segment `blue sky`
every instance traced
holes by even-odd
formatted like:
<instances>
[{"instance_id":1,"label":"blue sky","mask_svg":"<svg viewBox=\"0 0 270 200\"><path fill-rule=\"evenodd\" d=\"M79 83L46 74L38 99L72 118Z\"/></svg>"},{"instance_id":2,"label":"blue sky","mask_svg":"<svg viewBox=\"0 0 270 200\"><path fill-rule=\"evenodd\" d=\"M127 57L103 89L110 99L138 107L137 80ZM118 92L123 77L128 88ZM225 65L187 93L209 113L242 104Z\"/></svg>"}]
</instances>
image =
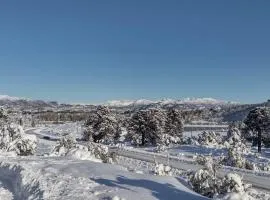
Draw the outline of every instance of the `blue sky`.
<instances>
[{"instance_id":1,"label":"blue sky","mask_svg":"<svg viewBox=\"0 0 270 200\"><path fill-rule=\"evenodd\" d=\"M213 0L138 0L134 1L122 0L48 0L44 1L28 0L2 0L0 6L0 94L28 97L34 99L57 100L61 102L74 102L95 103L115 99L133 99L146 98L150 99L194 97L210 97L245 102L261 102L269 98L270 84L270 1L234 0L219 1Z\"/></svg>"}]
</instances>

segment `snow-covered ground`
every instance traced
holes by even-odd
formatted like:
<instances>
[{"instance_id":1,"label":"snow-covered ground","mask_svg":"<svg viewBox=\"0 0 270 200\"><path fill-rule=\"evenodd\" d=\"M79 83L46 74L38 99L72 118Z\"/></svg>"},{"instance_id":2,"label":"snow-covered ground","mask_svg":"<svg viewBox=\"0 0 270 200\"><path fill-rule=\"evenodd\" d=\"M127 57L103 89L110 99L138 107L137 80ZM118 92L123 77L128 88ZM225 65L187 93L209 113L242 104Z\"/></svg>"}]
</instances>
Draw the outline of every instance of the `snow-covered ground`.
<instances>
[{"instance_id":1,"label":"snow-covered ground","mask_svg":"<svg viewBox=\"0 0 270 200\"><path fill-rule=\"evenodd\" d=\"M149 170L144 172L130 170L132 167L132 162L128 163L130 167L122 166L123 162L119 162L114 164L108 164L89 161L85 161L74 158L66 157L50 157L44 155L49 154L57 142L48 140L43 138L43 134L47 132L47 127L26 131L26 133L38 134L38 148L35 156L19 157L4 155L0 156L0 200L14 200L43 199L53 200L63 199L67 200L70 199L74 200L85 199L93 200L97 199L126 200L135 200L140 199L144 200L165 199L207 199L188 188L185 183L174 177L168 177L155 176L150 172L154 166L147 168ZM50 136L59 137L53 132Z\"/></svg>"},{"instance_id":2,"label":"snow-covered ground","mask_svg":"<svg viewBox=\"0 0 270 200\"><path fill-rule=\"evenodd\" d=\"M25 133L38 135L37 151L35 156L21 157L15 157L11 155L0 154L0 200L54 199L107 199L118 200L157 199L161 200L186 199L207 199L192 191L185 178L185 172L182 170L172 169L172 176L154 176L155 164L147 161L147 156L144 156L145 160L133 157L117 156L114 164L110 164L100 163L89 160L81 160L76 157L57 157L47 156L51 153L59 138L67 133L70 133L77 138L81 138L82 130L77 123L69 123L57 125L48 125L34 129L30 129ZM191 145L174 145L165 152L161 152L164 156L166 162L166 156L174 156L185 161L188 167L189 163L194 161L194 155L200 154L218 156L223 153L223 149L221 148ZM262 157L252 156L248 159L256 159L256 162L261 162L268 161L269 150L264 148ZM269 193L264 191L250 193L256 199L270 199ZM132 150L149 154L149 159L154 148L130 148ZM195 168L190 167L186 169L195 170Z\"/></svg>"},{"instance_id":3,"label":"snow-covered ground","mask_svg":"<svg viewBox=\"0 0 270 200\"><path fill-rule=\"evenodd\" d=\"M80 122L69 122L71 123L57 124L47 124L41 127L40 132L41 135L50 137L54 138L58 138L66 134L71 134L75 136L77 138L81 138L83 132L82 123Z\"/></svg>"},{"instance_id":4,"label":"snow-covered ground","mask_svg":"<svg viewBox=\"0 0 270 200\"><path fill-rule=\"evenodd\" d=\"M163 177L130 172L121 166L101 163L97 163L90 161L73 160L64 158L42 157L27 157L23 158L0 158L0 179L5 187L9 188L10 192L4 189L0 189L1 199L5 197L8 199L12 192L14 199L51 199L73 199L118 199L135 200L140 199L144 200L161 199L208 199L197 194L186 187L174 177Z\"/></svg>"}]
</instances>

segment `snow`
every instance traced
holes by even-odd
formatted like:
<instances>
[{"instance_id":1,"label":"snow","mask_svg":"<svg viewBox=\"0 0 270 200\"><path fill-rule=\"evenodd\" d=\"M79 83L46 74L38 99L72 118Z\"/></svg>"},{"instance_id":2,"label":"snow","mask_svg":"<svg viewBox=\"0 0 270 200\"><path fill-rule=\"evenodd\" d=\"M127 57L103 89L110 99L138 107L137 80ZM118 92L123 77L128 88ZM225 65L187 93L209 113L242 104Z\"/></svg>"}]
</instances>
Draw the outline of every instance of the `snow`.
<instances>
[{"instance_id":1,"label":"snow","mask_svg":"<svg viewBox=\"0 0 270 200\"><path fill-rule=\"evenodd\" d=\"M1 200L13 200L13 194L8 190L4 187L3 188L3 184L0 180L0 194Z\"/></svg>"},{"instance_id":2,"label":"snow","mask_svg":"<svg viewBox=\"0 0 270 200\"><path fill-rule=\"evenodd\" d=\"M126 168L116 164L109 164L101 163L101 159L97 159L91 154L87 154L83 145L76 145L80 147L71 150L64 156L58 156L48 155L53 149L57 142L43 139L43 135L39 136L37 142L38 148L36 156L20 157L11 157L13 156L0 153L0 181L3 185L0 185L0 199L6 200L17 199L23 200L34 199L61 199L65 200L74 199L89 199L93 200L98 199L109 199L132 200L143 199L147 200L162 199L207 199L194 192L185 186L174 177L161 176L155 176L142 170L128 171ZM37 129L31 129L25 132L30 133L29 137L33 136L30 134L39 134L44 133L42 128ZM164 166L164 171L169 171L170 167Z\"/></svg>"},{"instance_id":3,"label":"snow","mask_svg":"<svg viewBox=\"0 0 270 200\"><path fill-rule=\"evenodd\" d=\"M123 167L115 165L101 163L97 163L89 161L81 161L69 159L48 158L34 157L26 157L28 158L7 159L1 159L0 168L0 179L10 183L13 188L12 193L16 199L26 199L63 199L67 200L72 199L111 199L116 198L134 200L140 199L144 200L165 199L175 200L178 199L208 199L199 195L187 188L174 177L164 177L128 172Z\"/></svg>"},{"instance_id":4,"label":"snow","mask_svg":"<svg viewBox=\"0 0 270 200\"><path fill-rule=\"evenodd\" d=\"M229 193L225 195L224 196L219 198L215 198L215 200L254 200L253 198L246 193L238 193L232 192L234 193Z\"/></svg>"},{"instance_id":5,"label":"snow","mask_svg":"<svg viewBox=\"0 0 270 200\"><path fill-rule=\"evenodd\" d=\"M76 124L70 124L63 125L56 125L37 128L39 129L30 129L25 133L38 135L37 150L35 156L22 157L0 153L0 199L8 200L13 199L76 199L118 199L122 200L153 199L207 199L192 191L185 180L183 182L183 170L176 169L174 166L186 166L186 170L193 170L199 167L194 165L194 155L198 154L213 155L221 155L225 150L214 147L210 148L206 146L186 145L175 145L167 149L167 152L156 154L148 151L153 151L153 147L145 148L132 148L124 147L122 156L117 155L114 164L109 164L103 163L98 159L86 148L85 143L78 144L69 151L63 150L63 155L51 154L57 141L51 141L50 138L58 139L68 132L72 132L71 135L78 137ZM238 171L232 168L224 168L222 171L226 173L231 170L243 175L247 178L254 180L260 175L257 181L263 180L262 184L268 183L270 174L263 174L247 171ZM218 198L222 199L245 198L244 194L232 193ZM264 193L252 193L255 199L266 199ZM169 160L168 156L177 155ZM160 163L146 162L152 160ZM44 139L43 136L49 136L49 139ZM139 160L142 156L145 160ZM124 154L131 156L128 158ZM234 176L233 180L238 180ZM129 151L128 155L125 151Z\"/></svg>"},{"instance_id":6,"label":"snow","mask_svg":"<svg viewBox=\"0 0 270 200\"><path fill-rule=\"evenodd\" d=\"M53 139L58 139L62 136L67 134L71 134L78 139L82 137L83 130L82 125L82 123L76 122L67 122L69 123L61 124L48 124L44 127L40 127L39 129L34 129L36 134L40 135L44 137L45 136L49 137ZM27 129L30 130L32 129Z\"/></svg>"}]
</instances>

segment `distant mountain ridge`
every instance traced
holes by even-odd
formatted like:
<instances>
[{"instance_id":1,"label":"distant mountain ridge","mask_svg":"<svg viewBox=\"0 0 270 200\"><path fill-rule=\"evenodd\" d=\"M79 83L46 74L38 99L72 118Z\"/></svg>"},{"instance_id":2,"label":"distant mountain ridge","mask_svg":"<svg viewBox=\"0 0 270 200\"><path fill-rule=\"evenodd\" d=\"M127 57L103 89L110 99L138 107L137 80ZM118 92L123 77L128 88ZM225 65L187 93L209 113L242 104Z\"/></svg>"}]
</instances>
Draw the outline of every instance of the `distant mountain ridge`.
<instances>
[{"instance_id":1,"label":"distant mountain ridge","mask_svg":"<svg viewBox=\"0 0 270 200\"><path fill-rule=\"evenodd\" d=\"M31 100L26 98L9 96L7 95L0 95L0 106L15 108L22 109L31 109L36 108L34 109L43 108L49 107L47 108L57 107L58 105L58 103L56 102L52 102L40 100Z\"/></svg>"},{"instance_id":2,"label":"distant mountain ridge","mask_svg":"<svg viewBox=\"0 0 270 200\"><path fill-rule=\"evenodd\" d=\"M117 107L136 106L140 106L154 104L166 105L167 104L197 104L204 105L208 104L215 105L234 104L240 104L236 102L235 102L220 100L219 100L212 98L184 98L186 99L181 99L177 100L173 99L164 99L156 101L149 100L145 99L133 100L118 100L108 101L105 105L113 107Z\"/></svg>"},{"instance_id":3,"label":"distant mountain ridge","mask_svg":"<svg viewBox=\"0 0 270 200\"><path fill-rule=\"evenodd\" d=\"M6 95L0 95L0 100L1 100L5 101L4 100L8 101L12 101L21 100L25 98L14 97Z\"/></svg>"},{"instance_id":4,"label":"distant mountain ridge","mask_svg":"<svg viewBox=\"0 0 270 200\"><path fill-rule=\"evenodd\" d=\"M204 110L212 110L216 112L217 116L221 118L226 121L237 121L242 120L245 118L249 111L259 106L266 106L270 107L270 99L267 102L255 104L242 104L235 102L229 101L219 100L212 98L189 98L174 100L176 99L163 99L154 101L145 99L133 100L118 100L108 101L107 103L94 105L88 104L69 104L59 103L55 101L33 100L25 98L15 97L10 96L6 95L0 95L0 106L8 108L12 110L19 111L73 111L86 112L90 111L94 109L99 105L105 105L119 112L135 112L142 109L156 108L160 108L164 109L171 108L186 110L191 110L195 109Z\"/></svg>"}]
</instances>

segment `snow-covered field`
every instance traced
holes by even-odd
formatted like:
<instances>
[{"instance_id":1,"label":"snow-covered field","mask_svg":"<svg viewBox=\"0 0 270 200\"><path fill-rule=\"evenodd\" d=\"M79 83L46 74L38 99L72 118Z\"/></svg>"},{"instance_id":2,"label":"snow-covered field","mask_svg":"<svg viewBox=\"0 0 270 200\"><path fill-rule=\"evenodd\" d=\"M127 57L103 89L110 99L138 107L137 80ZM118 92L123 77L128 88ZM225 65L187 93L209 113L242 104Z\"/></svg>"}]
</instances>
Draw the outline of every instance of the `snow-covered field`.
<instances>
[{"instance_id":1,"label":"snow-covered field","mask_svg":"<svg viewBox=\"0 0 270 200\"><path fill-rule=\"evenodd\" d=\"M185 199L209 199L194 192L191 188L186 177L186 171L174 168L170 169L170 175L156 176L154 174L159 172L155 163L146 161L148 157L162 163L162 161L150 153L154 151L153 147L144 148L124 147L133 151L143 152L146 156L142 159L133 153L133 156L116 156L114 164L102 163L98 160L86 158L86 160L79 154L75 156L53 156L52 152L59 139L70 132L75 138L80 139L82 132L80 124L74 123L68 123L57 125L48 125L33 129L26 130L26 134L37 135L37 150L34 156L18 157L11 154L0 154L0 200L54 199L91 199L132 200L143 199L147 200L156 199L162 200ZM225 151L221 148L191 145L175 145L158 154L164 155L164 159L163 163L166 163L166 156L173 156L188 163L194 161L194 156L199 154L204 155L221 156ZM250 190L249 195L261 200L270 199L269 193L263 190ZM261 157L255 156L249 156L248 159L254 159L255 162L269 162L269 149L263 149L263 153ZM187 164L186 170L195 170L194 165ZM187 136L191 133L183 133ZM173 164L168 162L168 165Z\"/></svg>"},{"instance_id":2,"label":"snow-covered field","mask_svg":"<svg viewBox=\"0 0 270 200\"><path fill-rule=\"evenodd\" d=\"M14 199L18 200L39 199L73 199L93 199L132 200L143 199L147 200L156 199L208 199L196 193L181 183L177 178L171 177L165 177L155 176L149 172L141 173L137 171L128 170L127 166L120 166L121 162L113 164L109 164L79 160L75 158L65 157L48 157L43 155L49 154L57 142L43 139L43 134L47 135L48 127L32 130L34 129L25 132L42 136L38 138L38 148L35 156L20 157L8 156L0 156L0 200L9 200ZM58 137L59 130L66 132L62 127L57 129L56 134L52 131L50 136Z\"/></svg>"},{"instance_id":3,"label":"snow-covered field","mask_svg":"<svg viewBox=\"0 0 270 200\"><path fill-rule=\"evenodd\" d=\"M146 200L157 199L208 199L197 194L186 187L174 177L163 177L129 172L126 168L116 165L69 159L54 157L33 157L23 158L0 158L0 180L3 181L3 186L0 190L1 199L5 198L10 200L13 194L14 199L66 199L111 199L115 200L120 199L133 200L142 199ZM5 187L11 190L4 189Z\"/></svg>"},{"instance_id":4,"label":"snow-covered field","mask_svg":"<svg viewBox=\"0 0 270 200\"><path fill-rule=\"evenodd\" d=\"M78 122L77 123L71 122L70 123L58 124L47 124L40 127L40 129L37 129L41 132L39 134L43 136L47 136L52 138L58 138L62 136L67 134L71 134L75 136L77 138L81 138L83 131L82 127L82 123Z\"/></svg>"}]
</instances>

